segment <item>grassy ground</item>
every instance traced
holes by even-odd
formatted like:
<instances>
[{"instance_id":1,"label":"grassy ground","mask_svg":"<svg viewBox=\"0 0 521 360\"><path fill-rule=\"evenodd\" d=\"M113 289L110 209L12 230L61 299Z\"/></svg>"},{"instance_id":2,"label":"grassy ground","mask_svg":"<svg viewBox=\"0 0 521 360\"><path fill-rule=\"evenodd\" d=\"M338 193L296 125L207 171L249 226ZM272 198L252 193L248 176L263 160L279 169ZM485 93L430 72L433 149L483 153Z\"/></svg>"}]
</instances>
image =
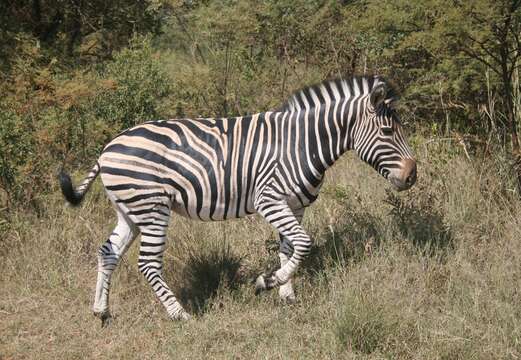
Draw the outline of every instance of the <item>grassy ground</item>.
<instances>
[{"instance_id":1,"label":"grassy ground","mask_svg":"<svg viewBox=\"0 0 521 360\"><path fill-rule=\"evenodd\" d=\"M319 200L307 212L303 222L316 242L312 255L300 272L295 285L299 302L290 306L280 305L275 292L255 298L250 282L254 275L277 264L277 238L271 228L256 217L220 223L201 223L175 217L170 230L170 245L165 259L167 280L195 316L190 322L181 324L169 321L164 310L137 270L137 246L133 247L113 278L111 305L116 318L110 327L103 329L91 313L96 271L96 249L111 231L115 218L98 182L80 209L67 208L57 191L46 199L47 208L40 215L14 214L11 227L0 242L0 359L111 358L160 358L171 359L241 358L472 359L521 359L521 233L520 202L512 198L508 177L501 162L468 160L457 149L417 139L415 146L419 157L419 180L416 187L406 193L392 193L374 171L349 155L331 170Z\"/></svg>"}]
</instances>

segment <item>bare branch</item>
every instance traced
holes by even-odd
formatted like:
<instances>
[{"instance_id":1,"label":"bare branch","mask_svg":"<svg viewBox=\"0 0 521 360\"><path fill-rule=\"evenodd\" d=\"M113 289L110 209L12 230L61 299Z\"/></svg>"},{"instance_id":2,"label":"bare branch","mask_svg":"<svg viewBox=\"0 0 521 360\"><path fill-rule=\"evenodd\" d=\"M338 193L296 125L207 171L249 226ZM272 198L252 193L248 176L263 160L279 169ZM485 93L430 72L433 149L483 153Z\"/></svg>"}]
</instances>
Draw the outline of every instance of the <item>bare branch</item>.
<instances>
[{"instance_id":1,"label":"bare branch","mask_svg":"<svg viewBox=\"0 0 521 360\"><path fill-rule=\"evenodd\" d=\"M195 46L197 53L204 64L208 63L207 62L199 45L195 40L188 29L186 24L184 20L178 13L174 13L174 15L181 29L190 40Z\"/></svg>"},{"instance_id":2,"label":"bare branch","mask_svg":"<svg viewBox=\"0 0 521 360\"><path fill-rule=\"evenodd\" d=\"M467 55L472 58L481 62L489 68L498 75L500 76L502 75L500 70L499 70L493 65L484 58L481 54L477 54L471 50L463 47L460 49Z\"/></svg>"},{"instance_id":3,"label":"bare branch","mask_svg":"<svg viewBox=\"0 0 521 360\"><path fill-rule=\"evenodd\" d=\"M500 64L501 62L501 60L491 51L485 46L486 42L482 42L474 38L469 34L465 34L466 37L475 43L479 45L481 49L495 61Z\"/></svg>"},{"instance_id":4,"label":"bare branch","mask_svg":"<svg viewBox=\"0 0 521 360\"><path fill-rule=\"evenodd\" d=\"M511 24L510 29L509 29L512 34L514 38L515 44L515 48L512 50L515 51L520 52L521 50L521 42L518 30L520 29L515 29L515 28L514 24ZM521 0L520 1L521 3Z\"/></svg>"},{"instance_id":5,"label":"bare branch","mask_svg":"<svg viewBox=\"0 0 521 360\"><path fill-rule=\"evenodd\" d=\"M479 17L477 13L473 11L470 11L469 16L475 20L479 24L486 24L488 21L488 19L480 17Z\"/></svg>"},{"instance_id":6,"label":"bare branch","mask_svg":"<svg viewBox=\"0 0 521 360\"><path fill-rule=\"evenodd\" d=\"M409 31L412 32L416 31L421 32L423 30L419 25L411 21L406 21L406 24L412 27L415 30Z\"/></svg>"}]
</instances>

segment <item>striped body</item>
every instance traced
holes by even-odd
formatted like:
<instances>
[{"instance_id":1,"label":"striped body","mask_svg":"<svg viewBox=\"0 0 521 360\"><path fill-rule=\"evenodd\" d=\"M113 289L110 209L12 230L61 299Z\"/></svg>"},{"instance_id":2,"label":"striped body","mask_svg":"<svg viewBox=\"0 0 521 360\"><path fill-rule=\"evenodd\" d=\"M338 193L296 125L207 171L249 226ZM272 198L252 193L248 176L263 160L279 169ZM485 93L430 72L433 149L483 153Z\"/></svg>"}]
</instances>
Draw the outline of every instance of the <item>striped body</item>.
<instances>
[{"instance_id":1,"label":"striped body","mask_svg":"<svg viewBox=\"0 0 521 360\"><path fill-rule=\"evenodd\" d=\"M279 231L281 239L280 259L282 267L273 274L259 276L256 284L258 291L280 286L279 293L287 301L294 298L291 277L311 249L311 240L301 225L304 209L316 199L326 171L346 151L354 149L360 158L372 166L399 190L408 189L416 181L416 166L391 103L395 99L383 80L376 76L328 81L297 92L277 111L226 119L183 119L152 121L126 130L106 145L97 163L83 182L74 190L67 174L61 174L61 185L65 196L72 204L78 204L99 172L108 195L115 205L119 224L99 252L98 280L94 309L103 319L108 317L108 294L112 271L138 233L142 235L138 265L172 318L183 319L189 317L162 278L162 259L171 211L193 219L212 221L241 217L257 212Z\"/></svg>"},{"instance_id":2,"label":"striped body","mask_svg":"<svg viewBox=\"0 0 521 360\"><path fill-rule=\"evenodd\" d=\"M188 119L153 121L137 126L122 133L106 146L98 162L101 167L102 180L110 196L124 208L130 210L126 213L132 217L134 208L140 211L151 203L172 204L172 210L181 215L207 221L241 217L256 212L254 205L255 195L277 174L291 170L290 176L285 180L288 200L305 207L316 197L316 187L321 180L316 178L301 180L301 174L310 174L308 160L299 150L300 145L291 138L295 135L296 114L268 112L245 117L225 119ZM298 153L303 158L293 166L291 161ZM286 132L288 136L280 137L281 132ZM278 137L285 140L272 141Z\"/></svg>"}]
</instances>

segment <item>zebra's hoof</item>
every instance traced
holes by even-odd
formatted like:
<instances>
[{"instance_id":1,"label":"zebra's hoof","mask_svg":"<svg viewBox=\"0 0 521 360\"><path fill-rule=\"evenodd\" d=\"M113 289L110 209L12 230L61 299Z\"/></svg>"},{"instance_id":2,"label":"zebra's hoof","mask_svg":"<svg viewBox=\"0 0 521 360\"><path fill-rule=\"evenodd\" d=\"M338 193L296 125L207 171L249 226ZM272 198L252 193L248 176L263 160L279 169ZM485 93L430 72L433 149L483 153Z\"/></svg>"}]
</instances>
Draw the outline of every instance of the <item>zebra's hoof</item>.
<instances>
[{"instance_id":1,"label":"zebra's hoof","mask_svg":"<svg viewBox=\"0 0 521 360\"><path fill-rule=\"evenodd\" d=\"M257 278L255 282L255 294L258 295L262 292L265 291L273 289L278 284L277 279L273 274L262 274L257 277Z\"/></svg>"},{"instance_id":2,"label":"zebra's hoof","mask_svg":"<svg viewBox=\"0 0 521 360\"><path fill-rule=\"evenodd\" d=\"M290 282L288 282L280 287L279 290L279 297L281 302L286 305L290 305L295 303L296 301L295 293L294 293L292 285Z\"/></svg>"},{"instance_id":3,"label":"zebra's hoof","mask_svg":"<svg viewBox=\"0 0 521 360\"><path fill-rule=\"evenodd\" d=\"M258 276L255 282L255 295L259 295L262 292L268 290L266 286L266 283L264 274L262 274Z\"/></svg>"},{"instance_id":4,"label":"zebra's hoof","mask_svg":"<svg viewBox=\"0 0 521 360\"><path fill-rule=\"evenodd\" d=\"M99 313L95 313L93 314L101 320L101 327L104 328L110 326L110 325L112 322L112 317L110 313L111 312L106 311L104 312Z\"/></svg>"},{"instance_id":5,"label":"zebra's hoof","mask_svg":"<svg viewBox=\"0 0 521 360\"><path fill-rule=\"evenodd\" d=\"M280 297L281 302L285 305L292 305L296 303L296 298L293 294L292 296Z\"/></svg>"},{"instance_id":6,"label":"zebra's hoof","mask_svg":"<svg viewBox=\"0 0 521 360\"><path fill-rule=\"evenodd\" d=\"M175 321L185 322L190 320L192 318L190 314L185 311L184 309L181 309L176 312L170 315L170 318Z\"/></svg>"},{"instance_id":7,"label":"zebra's hoof","mask_svg":"<svg viewBox=\"0 0 521 360\"><path fill-rule=\"evenodd\" d=\"M179 314L176 318L176 320L184 322L188 321L193 317L190 314L184 311L183 312Z\"/></svg>"}]
</instances>

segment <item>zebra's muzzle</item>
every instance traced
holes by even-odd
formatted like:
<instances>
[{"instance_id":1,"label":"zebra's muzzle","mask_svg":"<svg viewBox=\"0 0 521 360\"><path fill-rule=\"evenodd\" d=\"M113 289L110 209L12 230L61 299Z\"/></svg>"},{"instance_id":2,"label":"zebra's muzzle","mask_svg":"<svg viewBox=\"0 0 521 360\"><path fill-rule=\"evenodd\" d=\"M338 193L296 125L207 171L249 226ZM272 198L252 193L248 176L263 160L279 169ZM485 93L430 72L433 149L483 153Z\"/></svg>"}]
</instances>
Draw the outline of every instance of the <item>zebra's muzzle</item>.
<instances>
[{"instance_id":1,"label":"zebra's muzzle","mask_svg":"<svg viewBox=\"0 0 521 360\"><path fill-rule=\"evenodd\" d=\"M391 173L388 178L393 185L397 191L401 191L406 190L413 186L417 179L417 173L416 160L408 158L403 160L401 164L401 169L396 175Z\"/></svg>"}]
</instances>

